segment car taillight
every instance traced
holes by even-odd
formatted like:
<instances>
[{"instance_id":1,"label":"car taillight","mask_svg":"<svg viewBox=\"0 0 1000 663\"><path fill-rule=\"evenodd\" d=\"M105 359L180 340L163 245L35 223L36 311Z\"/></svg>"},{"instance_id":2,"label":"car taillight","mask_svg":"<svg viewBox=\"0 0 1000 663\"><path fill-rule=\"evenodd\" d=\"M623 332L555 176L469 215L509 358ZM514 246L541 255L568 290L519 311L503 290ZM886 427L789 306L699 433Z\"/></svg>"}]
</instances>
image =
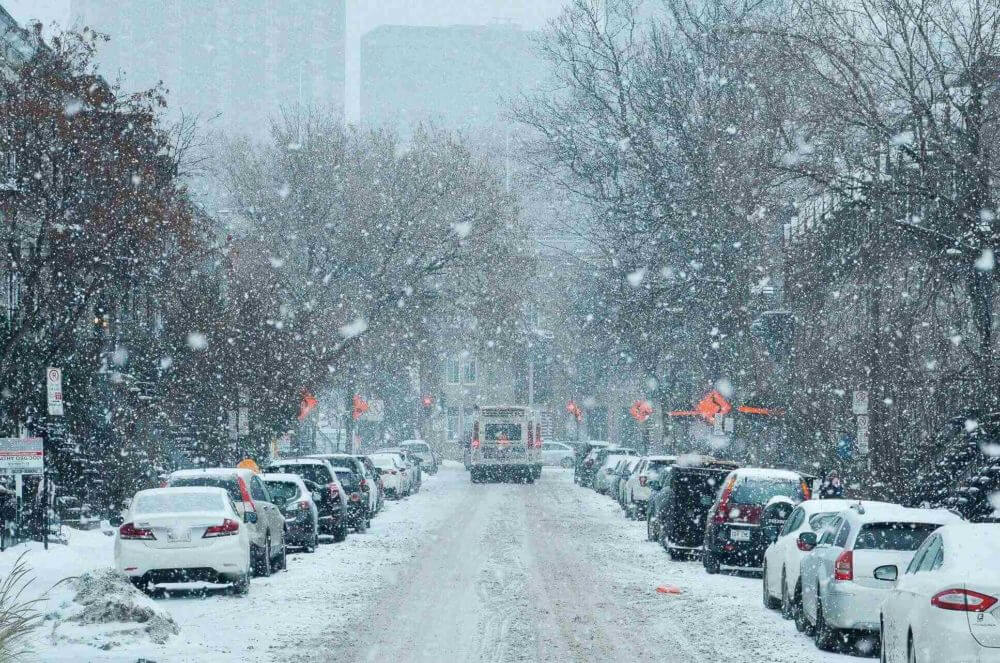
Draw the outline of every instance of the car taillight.
<instances>
[{"instance_id":1,"label":"car taillight","mask_svg":"<svg viewBox=\"0 0 1000 663\"><path fill-rule=\"evenodd\" d=\"M310 505L309 501L303 500L298 502L298 507L300 510L304 510L306 511L310 510Z\"/></svg>"},{"instance_id":2,"label":"car taillight","mask_svg":"<svg viewBox=\"0 0 1000 663\"><path fill-rule=\"evenodd\" d=\"M332 484L328 484L328 492L330 499L335 501L339 499L339 490L336 484L330 483Z\"/></svg>"},{"instance_id":3,"label":"car taillight","mask_svg":"<svg viewBox=\"0 0 1000 663\"><path fill-rule=\"evenodd\" d=\"M239 522L229 519L224 519L222 524L208 527L203 535L203 538L210 538L235 535L239 532Z\"/></svg>"},{"instance_id":4,"label":"car taillight","mask_svg":"<svg viewBox=\"0 0 1000 663\"><path fill-rule=\"evenodd\" d=\"M811 499L811 490L808 482L803 479L801 482L801 489L804 497L803 498L804 501Z\"/></svg>"},{"instance_id":5,"label":"car taillight","mask_svg":"<svg viewBox=\"0 0 1000 663\"><path fill-rule=\"evenodd\" d=\"M155 540L156 538L151 529L136 528L132 522L121 524L119 531L119 535L121 539L130 540Z\"/></svg>"},{"instance_id":6,"label":"car taillight","mask_svg":"<svg viewBox=\"0 0 1000 663\"><path fill-rule=\"evenodd\" d=\"M931 604L935 607L946 610L982 613L990 609L998 602L998 598L971 590L959 588L945 589L931 597Z\"/></svg>"},{"instance_id":7,"label":"car taillight","mask_svg":"<svg viewBox=\"0 0 1000 663\"><path fill-rule=\"evenodd\" d=\"M796 545L799 550L804 552L808 552L814 549L814 546L811 546L805 542L798 538L796 538Z\"/></svg>"},{"instance_id":8,"label":"car taillight","mask_svg":"<svg viewBox=\"0 0 1000 663\"><path fill-rule=\"evenodd\" d=\"M351 502L356 502L360 501L361 497L359 493L351 493L350 498Z\"/></svg>"},{"instance_id":9,"label":"car taillight","mask_svg":"<svg viewBox=\"0 0 1000 663\"><path fill-rule=\"evenodd\" d=\"M735 485L735 476L725 485L720 497L719 503L712 519L715 524L721 524L727 522L729 517L728 510L730 498Z\"/></svg>"},{"instance_id":10,"label":"car taillight","mask_svg":"<svg viewBox=\"0 0 1000 663\"><path fill-rule=\"evenodd\" d=\"M844 550L837 558L834 565L834 579L838 581L853 581L853 551L849 550Z\"/></svg>"},{"instance_id":11,"label":"car taillight","mask_svg":"<svg viewBox=\"0 0 1000 663\"><path fill-rule=\"evenodd\" d=\"M645 487L647 483L648 478L644 475L640 475L638 479L639 484L640 486Z\"/></svg>"}]
</instances>

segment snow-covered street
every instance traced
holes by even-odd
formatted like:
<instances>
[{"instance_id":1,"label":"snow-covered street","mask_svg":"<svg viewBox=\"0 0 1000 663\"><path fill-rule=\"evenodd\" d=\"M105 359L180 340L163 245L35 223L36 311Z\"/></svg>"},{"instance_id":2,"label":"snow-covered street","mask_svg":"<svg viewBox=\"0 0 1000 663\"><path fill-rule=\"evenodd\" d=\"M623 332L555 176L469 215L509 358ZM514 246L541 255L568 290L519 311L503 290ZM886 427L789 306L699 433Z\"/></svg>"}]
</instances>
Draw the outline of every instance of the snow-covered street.
<instances>
[{"instance_id":1,"label":"snow-covered street","mask_svg":"<svg viewBox=\"0 0 1000 663\"><path fill-rule=\"evenodd\" d=\"M614 502L573 484L570 471L547 469L536 484L471 484L462 467L446 463L437 476L426 479L421 493L389 505L367 534L350 537L346 543L323 545L315 555L296 553L289 558L289 570L269 578L255 578L246 600L218 590L204 595L185 592L154 599L178 623L179 633L160 646L143 636L113 635L103 628L47 623L36 644L39 661L191 661L324 661L338 651L338 660L477 661L608 661L699 660L829 661L849 658L820 652L779 615L762 609L758 578L707 575L698 562L672 562L657 544L646 542L644 523L625 520ZM111 539L89 531L74 537L74 544L30 553L29 562L38 565L42 585L50 585L61 568L72 574L111 563ZM66 603L67 595L56 589L46 611L52 613ZM659 585L677 585L680 595L656 593ZM3 554L5 566L18 554L16 548Z\"/></svg>"}]
</instances>

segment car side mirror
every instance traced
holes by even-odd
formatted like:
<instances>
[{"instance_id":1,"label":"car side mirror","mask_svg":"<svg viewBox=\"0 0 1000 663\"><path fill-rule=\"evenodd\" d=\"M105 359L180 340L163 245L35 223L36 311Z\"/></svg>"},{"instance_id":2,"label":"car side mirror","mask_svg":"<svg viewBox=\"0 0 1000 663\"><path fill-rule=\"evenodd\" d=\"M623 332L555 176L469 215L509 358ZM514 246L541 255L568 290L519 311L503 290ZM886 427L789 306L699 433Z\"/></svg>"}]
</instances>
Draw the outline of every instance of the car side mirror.
<instances>
[{"instance_id":1,"label":"car side mirror","mask_svg":"<svg viewBox=\"0 0 1000 663\"><path fill-rule=\"evenodd\" d=\"M648 483L649 486L652 491L659 491L661 488L661 484L658 480L653 480Z\"/></svg>"},{"instance_id":2,"label":"car side mirror","mask_svg":"<svg viewBox=\"0 0 1000 663\"><path fill-rule=\"evenodd\" d=\"M876 579L892 582L898 581L898 566L890 564L876 567L873 574Z\"/></svg>"},{"instance_id":3,"label":"car side mirror","mask_svg":"<svg viewBox=\"0 0 1000 663\"><path fill-rule=\"evenodd\" d=\"M815 532L803 532L798 535L796 543L799 550L808 552L814 549L817 544L817 536Z\"/></svg>"},{"instance_id":4,"label":"car side mirror","mask_svg":"<svg viewBox=\"0 0 1000 663\"><path fill-rule=\"evenodd\" d=\"M254 511L245 511L243 519L245 523L252 524L256 524L258 521L258 514Z\"/></svg>"},{"instance_id":5,"label":"car side mirror","mask_svg":"<svg viewBox=\"0 0 1000 663\"><path fill-rule=\"evenodd\" d=\"M123 516L119 514L115 515L109 516L109 524L115 527L119 527L123 524L124 520Z\"/></svg>"}]
</instances>

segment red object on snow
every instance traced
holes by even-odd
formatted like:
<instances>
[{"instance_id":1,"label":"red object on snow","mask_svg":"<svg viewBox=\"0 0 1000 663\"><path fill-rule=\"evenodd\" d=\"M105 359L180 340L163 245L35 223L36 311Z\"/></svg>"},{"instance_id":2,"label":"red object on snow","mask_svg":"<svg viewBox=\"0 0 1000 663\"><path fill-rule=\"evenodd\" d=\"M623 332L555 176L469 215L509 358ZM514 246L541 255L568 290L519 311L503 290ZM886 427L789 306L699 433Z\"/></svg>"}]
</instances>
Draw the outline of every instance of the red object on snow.
<instances>
[{"instance_id":1,"label":"red object on snow","mask_svg":"<svg viewBox=\"0 0 1000 663\"><path fill-rule=\"evenodd\" d=\"M681 588L671 585L661 585L656 588L656 592L663 594L668 594L677 595L682 594Z\"/></svg>"}]
</instances>

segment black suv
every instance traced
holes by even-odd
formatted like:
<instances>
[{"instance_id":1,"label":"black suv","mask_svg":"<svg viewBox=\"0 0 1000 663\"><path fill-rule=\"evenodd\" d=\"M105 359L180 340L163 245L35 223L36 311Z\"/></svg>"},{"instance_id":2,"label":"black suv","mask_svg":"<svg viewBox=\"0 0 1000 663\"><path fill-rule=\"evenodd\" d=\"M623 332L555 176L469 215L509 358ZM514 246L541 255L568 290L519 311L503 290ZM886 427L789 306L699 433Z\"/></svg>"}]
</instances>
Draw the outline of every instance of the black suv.
<instances>
[{"instance_id":1,"label":"black suv","mask_svg":"<svg viewBox=\"0 0 1000 663\"><path fill-rule=\"evenodd\" d=\"M654 492L647 509L647 540L660 542L673 559L702 550L706 517L715 502L719 490L729 473L738 467L735 463L704 456L681 456L675 464L649 483Z\"/></svg>"}]
</instances>

